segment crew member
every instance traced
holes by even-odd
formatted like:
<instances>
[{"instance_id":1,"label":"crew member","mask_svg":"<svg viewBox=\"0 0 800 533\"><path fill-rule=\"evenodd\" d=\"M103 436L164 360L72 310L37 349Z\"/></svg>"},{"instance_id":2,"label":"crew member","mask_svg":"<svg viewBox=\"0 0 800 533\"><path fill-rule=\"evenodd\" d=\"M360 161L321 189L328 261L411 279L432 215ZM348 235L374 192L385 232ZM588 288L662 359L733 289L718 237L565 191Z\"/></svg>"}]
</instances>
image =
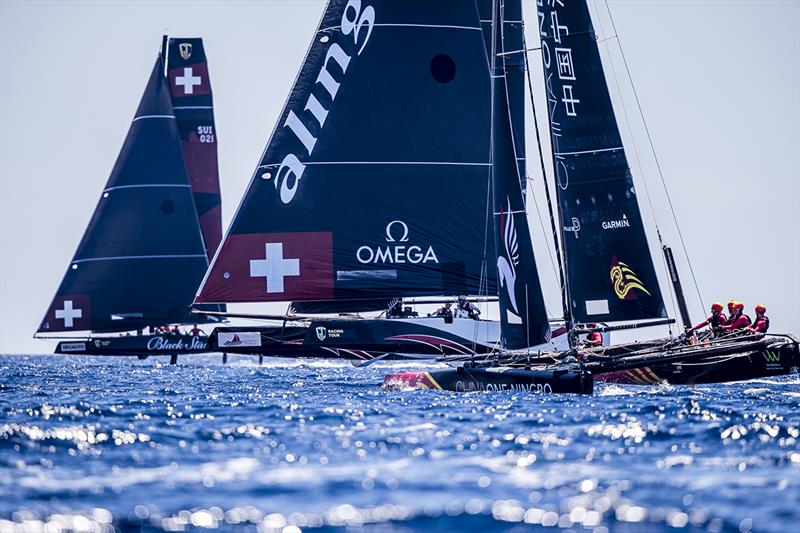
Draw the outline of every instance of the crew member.
<instances>
[{"instance_id":1,"label":"crew member","mask_svg":"<svg viewBox=\"0 0 800 533\"><path fill-rule=\"evenodd\" d=\"M586 338L586 346L590 348L600 347L603 343L603 339L602 334L598 331L593 331L588 334Z\"/></svg>"},{"instance_id":2,"label":"crew member","mask_svg":"<svg viewBox=\"0 0 800 533\"><path fill-rule=\"evenodd\" d=\"M197 324L194 324L193 328L190 331L190 335L195 336L205 336L205 333L199 328Z\"/></svg>"},{"instance_id":3,"label":"crew member","mask_svg":"<svg viewBox=\"0 0 800 533\"><path fill-rule=\"evenodd\" d=\"M456 308L455 315L456 318L468 318L472 319L477 320L479 319L480 311L477 306L467 301L466 296L458 296L458 304Z\"/></svg>"},{"instance_id":4,"label":"crew member","mask_svg":"<svg viewBox=\"0 0 800 533\"><path fill-rule=\"evenodd\" d=\"M750 329L756 333L766 333L769 328L769 318L765 315L766 311L766 307L762 304L760 304L755 307L756 318L753 325Z\"/></svg>"},{"instance_id":5,"label":"crew member","mask_svg":"<svg viewBox=\"0 0 800 533\"><path fill-rule=\"evenodd\" d=\"M447 302L441 307L436 310L433 314L429 314L429 316L439 317L446 318L453 318L452 302Z\"/></svg>"},{"instance_id":6,"label":"crew member","mask_svg":"<svg viewBox=\"0 0 800 533\"><path fill-rule=\"evenodd\" d=\"M744 303L736 301L734 308L735 315L731 317L727 325L722 328L726 331L738 330L746 328L751 325L752 322L749 316L744 313Z\"/></svg>"},{"instance_id":7,"label":"crew member","mask_svg":"<svg viewBox=\"0 0 800 533\"><path fill-rule=\"evenodd\" d=\"M736 313L735 308L737 301L733 299L732 299L727 303L728 317L729 317L728 324L732 320Z\"/></svg>"},{"instance_id":8,"label":"crew member","mask_svg":"<svg viewBox=\"0 0 800 533\"><path fill-rule=\"evenodd\" d=\"M721 303L714 303L711 307L711 315L704 321L690 328L687 328L686 333L689 334L706 326L710 326L713 332L719 329L727 324L727 317L722 313L723 307Z\"/></svg>"}]
</instances>

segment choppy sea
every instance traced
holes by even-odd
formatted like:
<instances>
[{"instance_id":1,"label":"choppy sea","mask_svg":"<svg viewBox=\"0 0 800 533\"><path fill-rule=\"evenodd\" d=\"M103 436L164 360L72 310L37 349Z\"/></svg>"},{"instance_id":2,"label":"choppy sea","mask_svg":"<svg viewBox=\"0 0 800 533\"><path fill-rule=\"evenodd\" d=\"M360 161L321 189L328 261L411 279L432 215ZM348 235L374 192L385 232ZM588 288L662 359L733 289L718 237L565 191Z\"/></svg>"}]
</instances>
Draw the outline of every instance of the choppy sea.
<instances>
[{"instance_id":1,"label":"choppy sea","mask_svg":"<svg viewBox=\"0 0 800 533\"><path fill-rule=\"evenodd\" d=\"M597 385L594 396L539 396L522 392L468 393L381 390L383 373L424 365L382 363L358 369L345 362L267 360L262 367L252 358L234 356L226 366L216 356L184 357L176 367L157 360L38 356L4 356L0 358L0 532L206 531L210 530L296 533L300 531L499 531L555 530L605 532L703 531L708 532L788 532L800 530L800 383L797 376L694 388Z\"/></svg>"}]
</instances>

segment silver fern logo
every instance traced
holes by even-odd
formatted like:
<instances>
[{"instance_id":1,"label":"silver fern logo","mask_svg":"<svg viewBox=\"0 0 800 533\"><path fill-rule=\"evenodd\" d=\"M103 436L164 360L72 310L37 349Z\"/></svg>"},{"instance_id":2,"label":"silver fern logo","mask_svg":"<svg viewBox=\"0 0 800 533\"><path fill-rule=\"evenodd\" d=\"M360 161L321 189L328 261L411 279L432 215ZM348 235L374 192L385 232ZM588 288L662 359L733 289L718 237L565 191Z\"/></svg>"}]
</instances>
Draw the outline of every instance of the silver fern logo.
<instances>
[{"instance_id":1,"label":"silver fern logo","mask_svg":"<svg viewBox=\"0 0 800 533\"><path fill-rule=\"evenodd\" d=\"M505 254L498 254L497 264L498 274L500 285L506 289L513 312L518 316L519 312L516 300L515 287L517 274L516 269L519 263L519 248L516 230L513 217L513 212L510 205L510 200L507 196L508 217L504 217L501 211L501 220L503 235L503 241Z\"/></svg>"}]
</instances>

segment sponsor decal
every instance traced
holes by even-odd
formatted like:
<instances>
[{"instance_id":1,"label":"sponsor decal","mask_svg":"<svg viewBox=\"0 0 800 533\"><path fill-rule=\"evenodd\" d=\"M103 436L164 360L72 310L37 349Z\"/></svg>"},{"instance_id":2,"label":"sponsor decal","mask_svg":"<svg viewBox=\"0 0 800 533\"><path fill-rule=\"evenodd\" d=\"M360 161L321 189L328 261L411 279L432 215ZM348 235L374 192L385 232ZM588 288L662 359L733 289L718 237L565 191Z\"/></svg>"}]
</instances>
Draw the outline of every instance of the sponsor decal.
<instances>
[{"instance_id":1,"label":"sponsor decal","mask_svg":"<svg viewBox=\"0 0 800 533\"><path fill-rule=\"evenodd\" d=\"M323 341L327 338L341 338L344 332L343 329L337 328L328 328L324 326L318 326L315 330L317 337L319 341Z\"/></svg>"},{"instance_id":2,"label":"sponsor decal","mask_svg":"<svg viewBox=\"0 0 800 533\"><path fill-rule=\"evenodd\" d=\"M218 332L218 346L222 348L236 346L259 347L261 346L261 335L257 332Z\"/></svg>"},{"instance_id":3,"label":"sponsor decal","mask_svg":"<svg viewBox=\"0 0 800 533\"><path fill-rule=\"evenodd\" d=\"M351 51L346 51L339 43L333 42L329 45L319 73L301 113L305 118L305 122L291 108L283 125L288 128L302 144L310 158L319 139L309 130L309 125L323 131L328 114L347 75L347 71L354 54L361 55L369 41L375 22L376 13L374 7L362 4L362 0L349 0L343 10L340 26L342 34L351 38L341 39L342 44ZM306 166L296 154L290 152L283 159L277 171L274 183L283 204L289 204L295 196ZM341 72L341 81L336 80L330 69L332 63L336 63ZM319 100L312 90L317 90L323 99ZM330 100L330 104L326 107L322 102Z\"/></svg>"},{"instance_id":4,"label":"sponsor decal","mask_svg":"<svg viewBox=\"0 0 800 533\"><path fill-rule=\"evenodd\" d=\"M571 221L572 225L563 227L564 232L573 232L577 240L579 236L579 232L581 228L580 220L576 217L572 217Z\"/></svg>"},{"instance_id":5,"label":"sponsor decal","mask_svg":"<svg viewBox=\"0 0 800 533\"><path fill-rule=\"evenodd\" d=\"M586 311L587 315L604 315L609 314L609 305L607 299L600 300L585 300Z\"/></svg>"},{"instance_id":6,"label":"sponsor decal","mask_svg":"<svg viewBox=\"0 0 800 533\"><path fill-rule=\"evenodd\" d=\"M358 248L355 256L360 264L415 264L440 263L432 245L427 246L398 244L409 242L409 229L407 224L400 220L395 220L388 223L386 227L386 242L391 244L373 247L365 245Z\"/></svg>"},{"instance_id":7,"label":"sponsor decal","mask_svg":"<svg viewBox=\"0 0 800 533\"><path fill-rule=\"evenodd\" d=\"M614 257L612 260L612 264L609 275L616 295L620 300L630 300L636 298L636 291L640 291L650 296L650 294L636 274L628 265Z\"/></svg>"},{"instance_id":8,"label":"sponsor decal","mask_svg":"<svg viewBox=\"0 0 800 533\"><path fill-rule=\"evenodd\" d=\"M500 216L501 220L500 226L502 233L502 241L504 245L504 252L499 253L497 261L498 277L501 286L505 287L511 309L506 311L509 313L509 322L521 323L511 318L520 317L516 300L515 287L517 274L515 269L519 263L519 250L514 220L513 212L510 205L510 200L507 196L507 201L508 217L501 211Z\"/></svg>"},{"instance_id":9,"label":"sponsor decal","mask_svg":"<svg viewBox=\"0 0 800 533\"><path fill-rule=\"evenodd\" d=\"M625 228L630 228L630 223L625 214L623 214L622 218L618 220L604 221L600 224L604 230L611 230Z\"/></svg>"},{"instance_id":10,"label":"sponsor decal","mask_svg":"<svg viewBox=\"0 0 800 533\"><path fill-rule=\"evenodd\" d=\"M86 350L86 344L83 342L79 342L69 343L65 342L60 345L60 350L63 352L77 352Z\"/></svg>"},{"instance_id":11,"label":"sponsor decal","mask_svg":"<svg viewBox=\"0 0 800 533\"><path fill-rule=\"evenodd\" d=\"M150 339L146 346L149 351L194 350L205 350L207 344L205 340L194 335L188 342L185 338L168 337L158 336Z\"/></svg>"},{"instance_id":12,"label":"sponsor decal","mask_svg":"<svg viewBox=\"0 0 800 533\"><path fill-rule=\"evenodd\" d=\"M179 52L182 59L187 60L191 57L192 51L192 43L179 43Z\"/></svg>"},{"instance_id":13,"label":"sponsor decal","mask_svg":"<svg viewBox=\"0 0 800 533\"><path fill-rule=\"evenodd\" d=\"M465 382L458 380L455 387L457 392L467 392L478 391L487 392L516 391L531 392L541 394L550 394L553 392L552 387L549 383L511 384L504 383L494 384L490 383L486 384L472 381Z\"/></svg>"},{"instance_id":14,"label":"sponsor decal","mask_svg":"<svg viewBox=\"0 0 800 533\"><path fill-rule=\"evenodd\" d=\"M771 350L765 350L763 353L764 358L767 362L771 363L775 363L780 361L780 354L779 352L775 352Z\"/></svg>"}]
</instances>

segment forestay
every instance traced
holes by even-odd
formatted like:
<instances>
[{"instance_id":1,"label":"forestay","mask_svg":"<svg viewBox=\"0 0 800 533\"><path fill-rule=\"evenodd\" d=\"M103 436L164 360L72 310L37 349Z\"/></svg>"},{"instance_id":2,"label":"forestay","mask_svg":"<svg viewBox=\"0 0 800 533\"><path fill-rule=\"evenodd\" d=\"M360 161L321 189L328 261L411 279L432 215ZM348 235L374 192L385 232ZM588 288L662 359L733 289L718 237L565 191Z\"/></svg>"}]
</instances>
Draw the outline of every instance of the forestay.
<instances>
[{"instance_id":1,"label":"forestay","mask_svg":"<svg viewBox=\"0 0 800 533\"><path fill-rule=\"evenodd\" d=\"M42 333L86 330L113 331L137 329L149 325L193 321L188 313L192 295L208 264L184 161L176 122L165 77L163 59L159 55L120 153L89 224L59 288L38 331Z\"/></svg>"},{"instance_id":2,"label":"forestay","mask_svg":"<svg viewBox=\"0 0 800 533\"><path fill-rule=\"evenodd\" d=\"M584 0L555 1L538 0L537 4L556 179L572 317L579 322L634 320L667 316L648 244L634 186L613 109L587 4Z\"/></svg>"},{"instance_id":3,"label":"forestay","mask_svg":"<svg viewBox=\"0 0 800 533\"><path fill-rule=\"evenodd\" d=\"M494 251L487 242L489 159L489 79L481 28L474 0L421 1L333 0L328 4L298 76L254 176L195 301L200 302L241 302L358 300L430 295L491 294L495 289L493 268L485 268Z\"/></svg>"}]
</instances>

